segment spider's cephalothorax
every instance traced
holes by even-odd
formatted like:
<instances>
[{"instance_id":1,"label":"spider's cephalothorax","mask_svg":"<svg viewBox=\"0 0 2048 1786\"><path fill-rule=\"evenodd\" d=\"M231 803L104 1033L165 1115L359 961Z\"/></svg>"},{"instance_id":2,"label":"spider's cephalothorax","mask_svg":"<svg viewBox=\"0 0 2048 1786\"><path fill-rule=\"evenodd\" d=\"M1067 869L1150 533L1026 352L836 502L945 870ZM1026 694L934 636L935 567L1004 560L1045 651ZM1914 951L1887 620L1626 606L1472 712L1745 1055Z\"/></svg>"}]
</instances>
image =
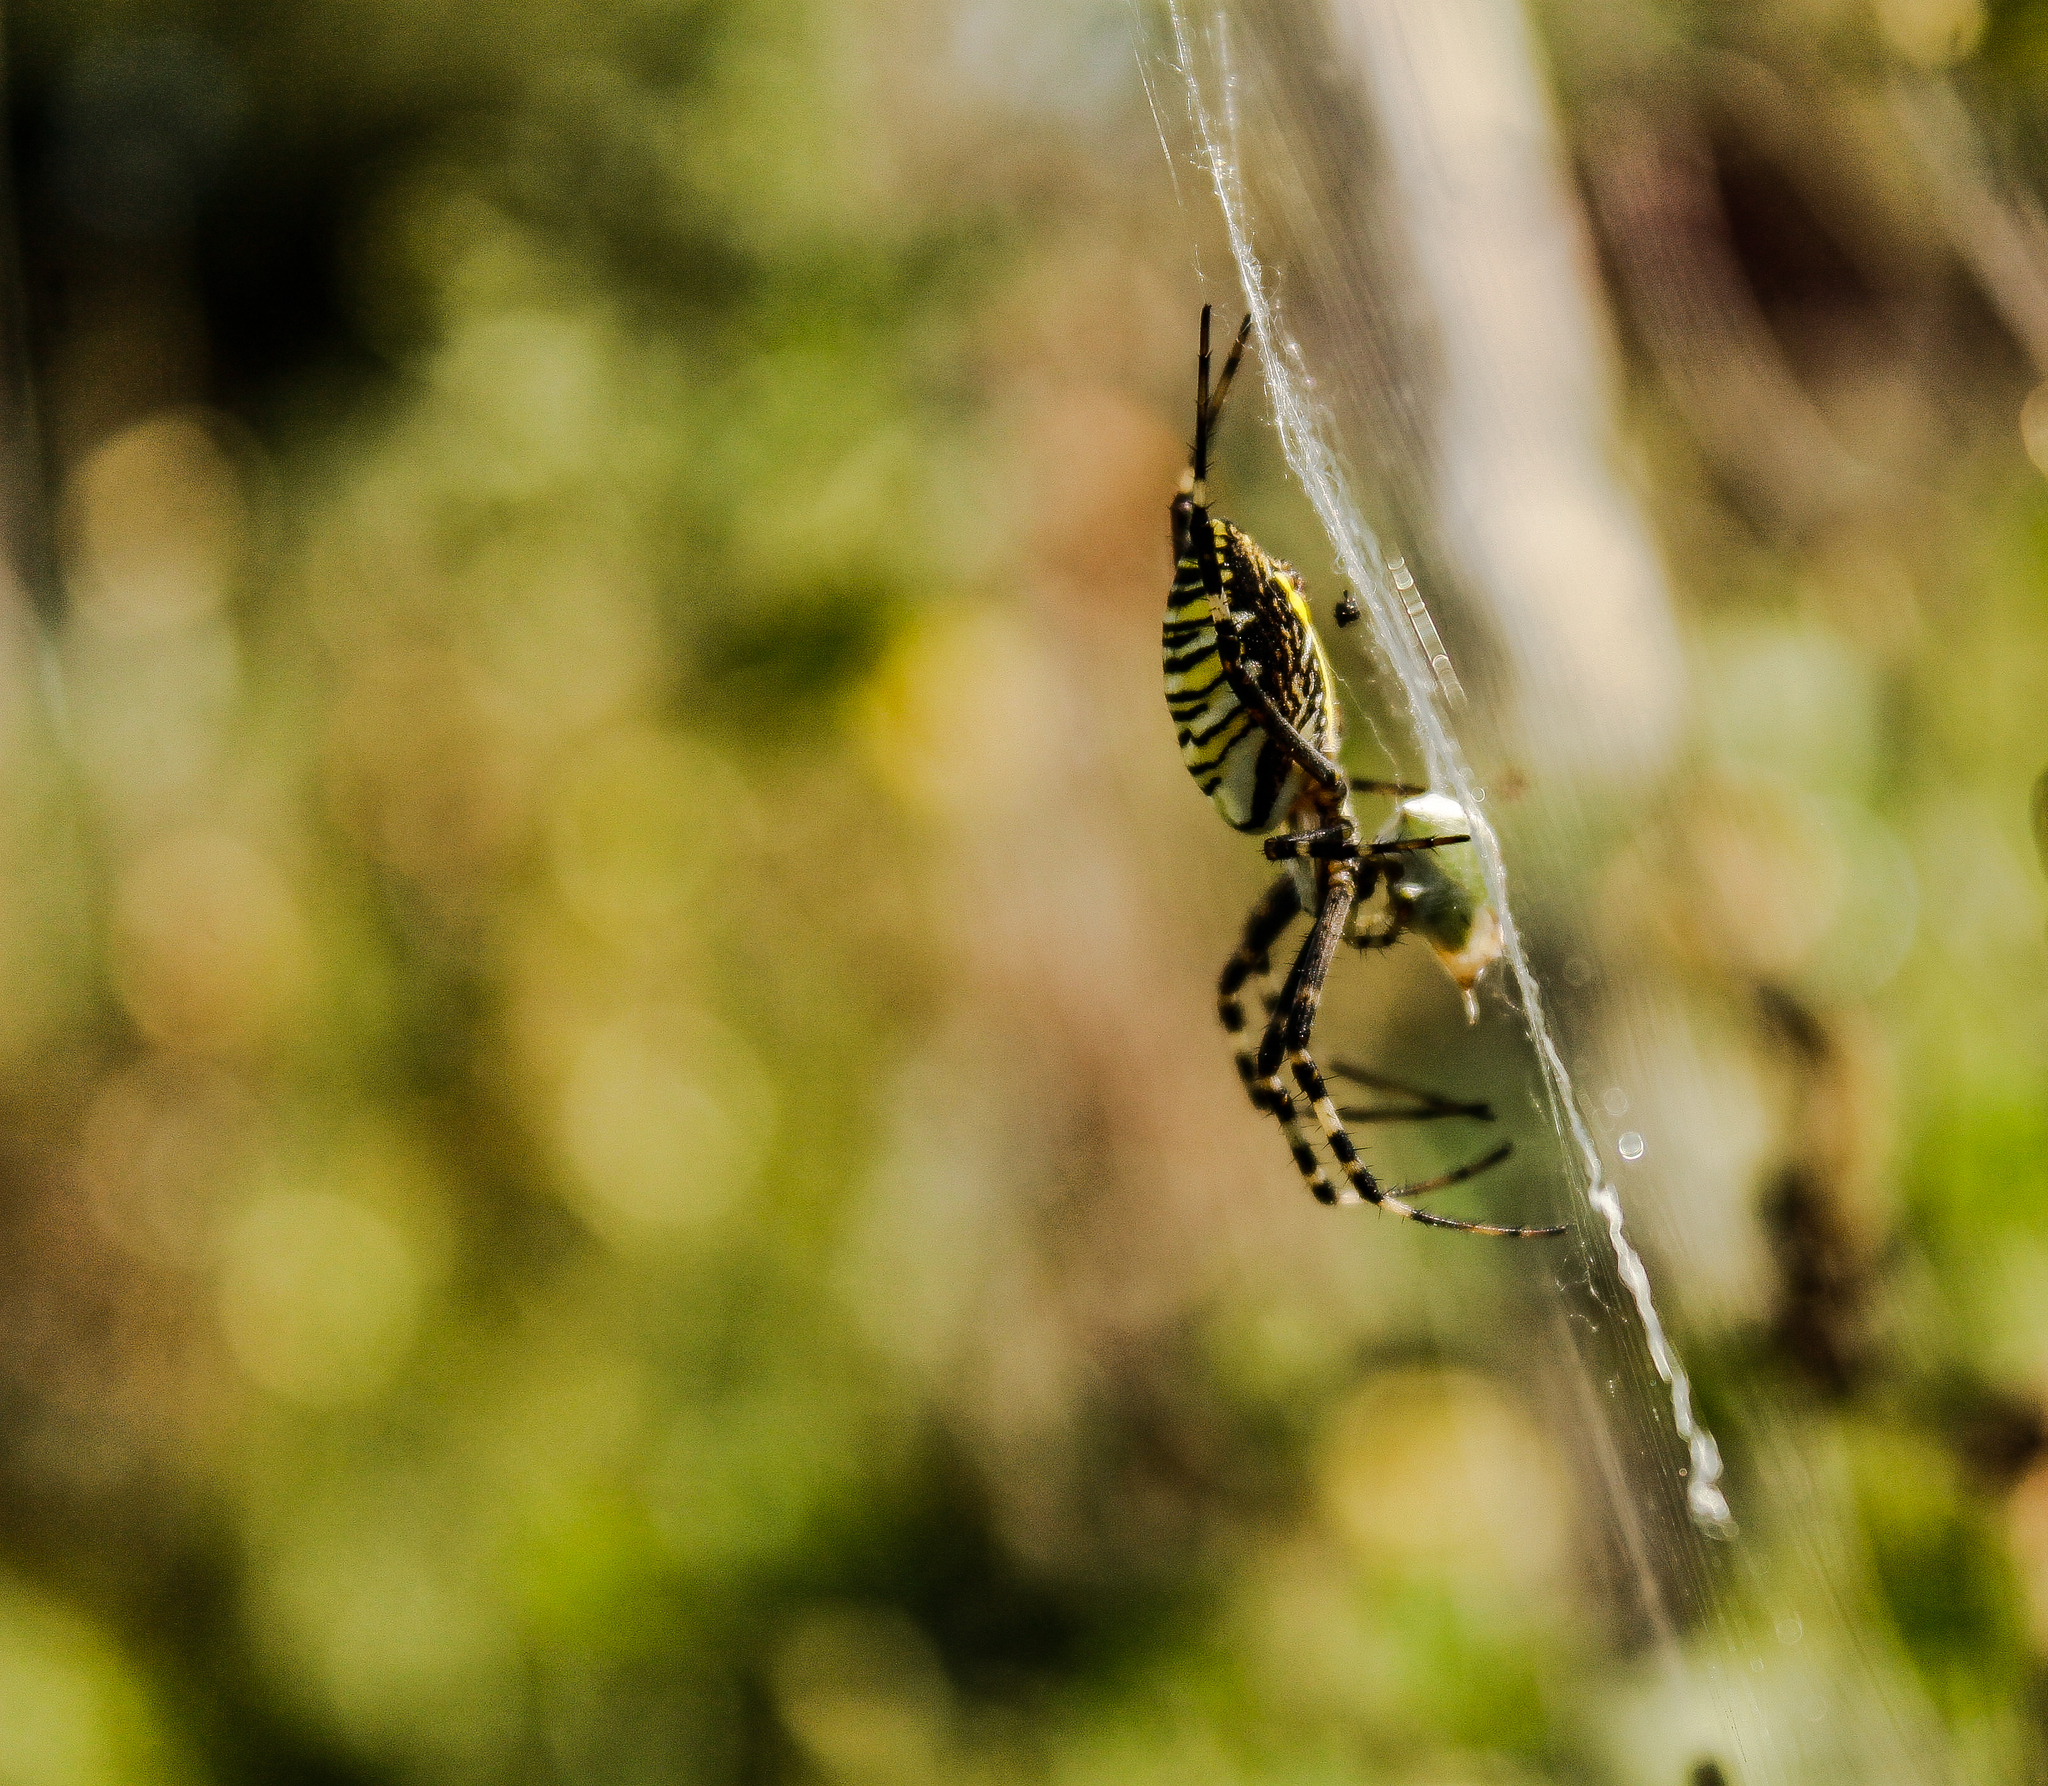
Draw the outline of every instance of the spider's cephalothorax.
<instances>
[{"instance_id":1,"label":"spider's cephalothorax","mask_svg":"<svg viewBox=\"0 0 2048 1786\"><path fill-rule=\"evenodd\" d=\"M1449 799L1397 784L1353 782L1340 766L1341 735L1334 681L1298 572L1269 558L1243 531L1208 510L1208 455L1218 417L1247 345L1251 318L1240 327L1212 393L1208 306L1202 310L1195 436L1191 464L1169 511L1176 566L1163 632L1166 694L1187 768L1233 829L1266 836L1266 855L1287 867L1255 906L1219 984L1219 1013L1228 1032L1243 1038L1245 984L1269 972L1269 951L1298 914L1312 919L1256 1050L1240 1045L1238 1066L1255 1106L1279 1120L1309 1189L1324 1203L1372 1203L1428 1225L1509 1237L1552 1235L1563 1230L1467 1223L1412 1208L1402 1199L1468 1179L1508 1156L1508 1145L1436 1179L1383 1189L1357 1154L1344 1121L1422 1120L1455 1115L1491 1119L1487 1106L1452 1101L1358 1069L1333 1066L1333 1074L1409 1098L1405 1106L1339 1110L1308 1047L1323 984L1340 941L1362 948L1388 946L1409 928L1424 934L1466 992L1499 950L1499 936L1461 809ZM1354 788L1402 796L1393 821L1371 842L1362 841L1351 799ZM1333 1186L1296 1113L1296 1089L1313 1111L1344 1182ZM1384 882L1388 902L1373 922L1359 922L1360 907Z\"/></svg>"}]
</instances>

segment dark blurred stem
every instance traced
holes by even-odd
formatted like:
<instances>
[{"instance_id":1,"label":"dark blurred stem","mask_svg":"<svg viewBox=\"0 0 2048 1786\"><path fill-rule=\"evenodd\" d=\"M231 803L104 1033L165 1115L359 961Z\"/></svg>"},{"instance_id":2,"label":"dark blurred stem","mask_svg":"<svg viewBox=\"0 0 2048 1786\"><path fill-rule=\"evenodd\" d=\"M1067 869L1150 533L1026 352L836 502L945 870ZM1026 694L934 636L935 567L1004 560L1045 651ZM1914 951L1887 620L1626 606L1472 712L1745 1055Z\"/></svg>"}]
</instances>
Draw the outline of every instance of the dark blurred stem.
<instances>
[{"instance_id":1,"label":"dark blurred stem","mask_svg":"<svg viewBox=\"0 0 2048 1786\"><path fill-rule=\"evenodd\" d=\"M32 614L44 645L60 616L61 598L50 520L47 459L31 349L33 329L21 236L20 205L10 133L0 139L0 549L15 587ZM8 14L0 7L0 115L11 119L13 99L7 50ZM46 681L56 688L46 665Z\"/></svg>"},{"instance_id":2,"label":"dark blurred stem","mask_svg":"<svg viewBox=\"0 0 2048 1786\"><path fill-rule=\"evenodd\" d=\"M1893 87L1893 106L1934 196L1936 217L1957 253L1972 270L1987 297L2031 358L2037 375L2048 379L2048 220L2032 195L1997 180L1987 161L1980 134L1954 89L1944 80L1930 80Z\"/></svg>"}]
</instances>

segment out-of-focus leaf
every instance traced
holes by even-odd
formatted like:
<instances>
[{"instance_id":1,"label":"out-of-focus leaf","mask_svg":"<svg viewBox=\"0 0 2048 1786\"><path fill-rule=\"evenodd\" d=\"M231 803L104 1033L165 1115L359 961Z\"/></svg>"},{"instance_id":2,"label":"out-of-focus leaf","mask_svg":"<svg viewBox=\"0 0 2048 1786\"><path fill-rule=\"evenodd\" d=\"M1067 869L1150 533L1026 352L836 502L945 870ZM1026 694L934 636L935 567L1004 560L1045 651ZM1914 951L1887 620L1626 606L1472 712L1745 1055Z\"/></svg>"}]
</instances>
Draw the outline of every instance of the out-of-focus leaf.
<instances>
[{"instance_id":1,"label":"out-of-focus leaf","mask_svg":"<svg viewBox=\"0 0 2048 1786\"><path fill-rule=\"evenodd\" d=\"M2031 817L2034 840L2044 871L2048 871L2048 770L2044 770L2034 784L2031 801Z\"/></svg>"}]
</instances>

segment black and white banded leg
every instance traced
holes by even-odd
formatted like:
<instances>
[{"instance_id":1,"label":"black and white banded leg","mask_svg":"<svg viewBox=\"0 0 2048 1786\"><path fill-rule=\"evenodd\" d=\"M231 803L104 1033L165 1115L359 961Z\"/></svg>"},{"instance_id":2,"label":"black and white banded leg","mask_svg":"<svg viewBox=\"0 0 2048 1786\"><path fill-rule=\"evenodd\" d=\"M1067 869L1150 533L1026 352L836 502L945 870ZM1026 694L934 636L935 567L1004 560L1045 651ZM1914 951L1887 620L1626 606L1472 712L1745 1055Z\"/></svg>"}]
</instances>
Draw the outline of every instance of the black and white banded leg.
<instances>
[{"instance_id":1,"label":"black and white banded leg","mask_svg":"<svg viewBox=\"0 0 2048 1786\"><path fill-rule=\"evenodd\" d=\"M1292 875L1282 874L1264 893L1249 914L1242 939L1219 976L1217 1006L1219 1020L1232 1039L1237 1070L1255 1109L1270 1111L1270 1095L1260 1087L1253 1051L1245 1038L1246 1023L1243 996L1247 983L1262 981L1270 972L1270 949L1302 910L1299 894Z\"/></svg>"},{"instance_id":2,"label":"black and white banded leg","mask_svg":"<svg viewBox=\"0 0 2048 1786\"><path fill-rule=\"evenodd\" d=\"M1356 894L1348 865L1334 866L1315 925L1297 955L1279 1003L1267 1027L1255 1067L1255 1082L1284 1129L1294 1158L1312 1194L1324 1203L1376 1205L1424 1225L1504 1238L1547 1237L1564 1232L1560 1227L1504 1226L1458 1220L1409 1207L1402 1199L1463 1182L1506 1158L1511 1146L1504 1145L1481 1159L1430 1180L1384 1189L1360 1157L1308 1047L1322 988ZM1283 1061L1313 1112L1345 1180L1342 1188L1334 1187L1303 1132L1280 1072Z\"/></svg>"}]
</instances>

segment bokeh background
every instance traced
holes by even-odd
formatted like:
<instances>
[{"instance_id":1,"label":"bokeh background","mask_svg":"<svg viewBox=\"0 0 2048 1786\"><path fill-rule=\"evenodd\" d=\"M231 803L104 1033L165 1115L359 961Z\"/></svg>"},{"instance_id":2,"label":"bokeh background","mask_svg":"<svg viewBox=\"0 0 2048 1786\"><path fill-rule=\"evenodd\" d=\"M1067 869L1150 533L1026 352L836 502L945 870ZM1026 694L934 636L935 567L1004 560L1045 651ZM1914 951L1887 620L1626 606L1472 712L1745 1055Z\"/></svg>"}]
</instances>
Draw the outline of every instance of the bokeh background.
<instances>
[{"instance_id":1,"label":"bokeh background","mask_svg":"<svg viewBox=\"0 0 2048 1786\"><path fill-rule=\"evenodd\" d=\"M1451 276L1420 261L1366 369L1393 394L1383 502L1454 644L1535 964L1564 1000L1590 1119L1641 1175L1645 1245L1725 1450L1749 1574L1626 1555L1613 1498L1672 1496L1671 1457L1589 1455L1588 1380L1542 1365L1560 1307L1610 1307L1597 1271L1315 1208L1237 1089L1210 990L1264 865L1215 821L1180 769L1157 683L1167 499L1184 458L1195 307L1238 302L1204 180L1156 100L1172 42L1160 15L1113 0L546 0L501 13L434 0L21 0L4 14L8 165L0 499L10 571L0 663L0 1786L438 1782L1674 1782L1716 1750L1658 1698L1671 1650L1704 1629L1830 1652L1914 1736L1898 1779L2042 1779L2048 1648L2048 968L2028 791L2047 759L2048 281L2048 8L2030 0L1457 4L1483 55L1434 65L1441 141L1484 139L1503 91L1533 93L1558 207L1532 216L1581 297L1602 464L1644 545L1630 602L1512 611L1431 498L1553 512L1482 475L1498 430L1445 426L1427 295ZM1465 1031L1450 986L1416 946L1341 970L1324 1046L1499 1105L1519 1136L1543 1132L1512 1011ZM1379 194L1402 3L1299 4L1284 42L1301 107L1357 118L1357 191ZM1249 378L1227 436L1229 508L1335 594ZM1561 747L1524 675L1532 636L1613 685L1629 776ZM1453 1206L1515 1220L1566 1211L1561 1177L1534 1146ZM1359 643L1345 636L1359 773L1415 768ZM1377 1130L1371 1156L1398 1177L1437 1169L1490 1137ZM1353 212L1302 186L1310 226L1345 230ZM1800 1779L1880 1779L1820 1750Z\"/></svg>"}]
</instances>

